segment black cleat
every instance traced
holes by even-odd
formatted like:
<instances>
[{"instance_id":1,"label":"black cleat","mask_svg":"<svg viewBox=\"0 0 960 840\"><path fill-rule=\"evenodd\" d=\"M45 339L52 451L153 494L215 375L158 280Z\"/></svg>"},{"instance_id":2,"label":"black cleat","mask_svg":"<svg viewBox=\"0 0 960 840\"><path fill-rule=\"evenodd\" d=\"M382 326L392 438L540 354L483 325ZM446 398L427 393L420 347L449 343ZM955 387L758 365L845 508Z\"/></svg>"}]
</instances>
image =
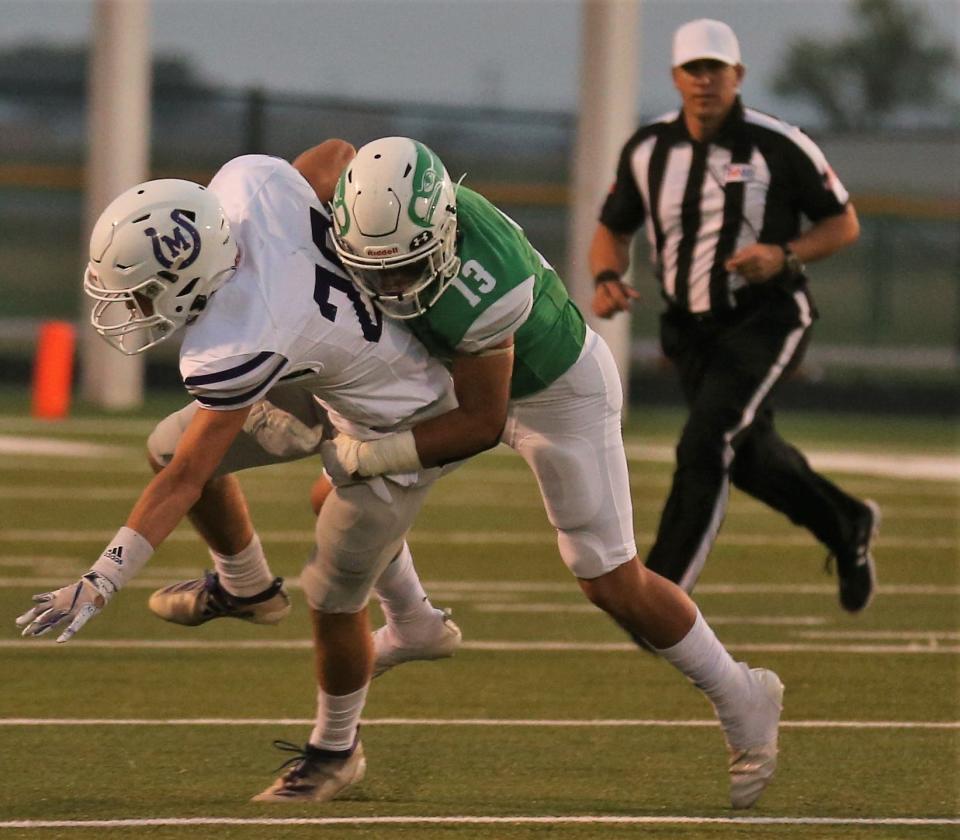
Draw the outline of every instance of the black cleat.
<instances>
[{"instance_id":1,"label":"black cleat","mask_svg":"<svg viewBox=\"0 0 960 840\"><path fill-rule=\"evenodd\" d=\"M828 569L831 561L835 557L839 584L839 599L842 607L849 612L854 613L860 612L870 604L876 588L876 576L875 565L871 550L872 545L879 531L881 519L881 512L877 502L867 499L865 503L865 510L858 521L854 541L846 548L832 553L827 559Z\"/></svg>"}]
</instances>

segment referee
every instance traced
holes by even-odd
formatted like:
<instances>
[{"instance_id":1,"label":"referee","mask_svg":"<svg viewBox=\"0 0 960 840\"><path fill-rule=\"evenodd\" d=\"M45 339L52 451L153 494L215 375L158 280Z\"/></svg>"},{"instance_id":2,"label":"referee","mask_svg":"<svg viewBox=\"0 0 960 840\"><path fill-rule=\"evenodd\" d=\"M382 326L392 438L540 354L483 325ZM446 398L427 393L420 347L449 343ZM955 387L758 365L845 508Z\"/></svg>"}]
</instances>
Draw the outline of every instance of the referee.
<instances>
[{"instance_id":1,"label":"referee","mask_svg":"<svg viewBox=\"0 0 960 840\"><path fill-rule=\"evenodd\" d=\"M682 25L674 34L672 75L683 107L640 128L622 149L614 185L604 204L590 250L590 267L596 280L592 311L604 319L627 309L638 293L620 280L628 267L631 238L643 225L666 308L660 319L662 349L678 370L689 414L676 450L676 469L647 566L691 591L725 516L730 482L812 532L836 560L841 606L852 613L867 607L876 585L871 546L881 516L875 503L854 498L811 469L805 457L777 433L770 399L776 387L800 364L817 314L808 290L804 264L826 257L856 241L860 227L848 194L817 147L802 131L766 114L744 107L737 93L745 72L736 35L726 23L702 18ZM810 222L802 231L801 215Z\"/></svg>"}]
</instances>

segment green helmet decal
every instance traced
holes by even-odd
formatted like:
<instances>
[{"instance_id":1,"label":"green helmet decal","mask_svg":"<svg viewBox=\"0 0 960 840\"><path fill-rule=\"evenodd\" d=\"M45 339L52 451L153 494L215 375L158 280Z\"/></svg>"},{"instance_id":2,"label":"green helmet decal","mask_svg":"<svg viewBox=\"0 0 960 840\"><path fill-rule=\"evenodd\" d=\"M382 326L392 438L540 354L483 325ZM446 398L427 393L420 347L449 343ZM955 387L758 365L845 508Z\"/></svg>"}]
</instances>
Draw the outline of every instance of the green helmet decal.
<instances>
[{"instance_id":1,"label":"green helmet decal","mask_svg":"<svg viewBox=\"0 0 960 840\"><path fill-rule=\"evenodd\" d=\"M444 178L444 167L438 156L425 145L417 141L413 141L417 154L417 160L412 183L413 197L408 206L408 214L411 221L422 227L431 227L434 213L441 198Z\"/></svg>"},{"instance_id":2,"label":"green helmet decal","mask_svg":"<svg viewBox=\"0 0 960 840\"><path fill-rule=\"evenodd\" d=\"M333 216L336 223L337 231L338 236L345 236L348 232L351 225L350 216L345 199L346 180L350 167L347 167L341 174L337 182L334 195L331 203L333 210Z\"/></svg>"}]
</instances>

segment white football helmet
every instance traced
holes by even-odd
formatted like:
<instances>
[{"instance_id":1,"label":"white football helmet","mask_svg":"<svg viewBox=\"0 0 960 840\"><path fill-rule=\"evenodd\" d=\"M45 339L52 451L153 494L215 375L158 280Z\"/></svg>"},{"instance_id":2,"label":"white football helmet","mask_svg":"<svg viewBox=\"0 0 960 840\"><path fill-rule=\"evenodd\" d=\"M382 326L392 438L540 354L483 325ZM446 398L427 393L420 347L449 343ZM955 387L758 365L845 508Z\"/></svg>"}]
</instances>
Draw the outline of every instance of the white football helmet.
<instances>
[{"instance_id":1,"label":"white football helmet","mask_svg":"<svg viewBox=\"0 0 960 840\"><path fill-rule=\"evenodd\" d=\"M352 279L387 316L400 319L417 317L433 305L459 271L460 261L456 253L457 228L455 188L438 156L422 143L403 137L390 137L376 140L362 147L339 179L332 204L335 249Z\"/></svg>"},{"instance_id":2,"label":"white football helmet","mask_svg":"<svg viewBox=\"0 0 960 840\"><path fill-rule=\"evenodd\" d=\"M199 184L185 180L163 179L143 183L124 192L107 207L94 227L90 242L90 258L84 279L84 292L97 301L91 313L91 323L104 339L127 355L137 354L163 341L183 325L191 323L206 306L209 296L228 279L238 262L238 249L230 230L230 226L216 197Z\"/></svg>"}]
</instances>

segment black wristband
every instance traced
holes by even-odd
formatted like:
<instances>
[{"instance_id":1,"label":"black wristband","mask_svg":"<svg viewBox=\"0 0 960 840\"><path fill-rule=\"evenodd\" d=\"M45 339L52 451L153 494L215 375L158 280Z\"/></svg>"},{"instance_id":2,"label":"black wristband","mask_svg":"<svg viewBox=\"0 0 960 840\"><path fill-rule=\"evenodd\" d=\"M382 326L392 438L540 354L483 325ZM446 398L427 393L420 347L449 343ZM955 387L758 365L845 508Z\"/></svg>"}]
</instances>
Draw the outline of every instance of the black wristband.
<instances>
[{"instance_id":1,"label":"black wristband","mask_svg":"<svg viewBox=\"0 0 960 840\"><path fill-rule=\"evenodd\" d=\"M606 269L599 272L594 278L595 289L605 282L614 281L621 282L621 275L613 269Z\"/></svg>"}]
</instances>

